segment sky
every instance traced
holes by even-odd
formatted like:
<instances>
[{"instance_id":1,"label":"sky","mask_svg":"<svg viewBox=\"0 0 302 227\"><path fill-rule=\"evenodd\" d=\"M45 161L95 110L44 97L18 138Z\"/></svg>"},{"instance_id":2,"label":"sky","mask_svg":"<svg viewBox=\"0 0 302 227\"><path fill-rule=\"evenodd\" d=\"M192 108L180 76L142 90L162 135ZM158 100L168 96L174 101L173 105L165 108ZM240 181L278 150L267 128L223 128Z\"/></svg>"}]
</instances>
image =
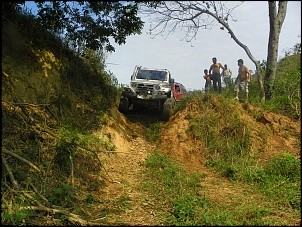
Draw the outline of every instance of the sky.
<instances>
[{"instance_id":1,"label":"sky","mask_svg":"<svg viewBox=\"0 0 302 227\"><path fill-rule=\"evenodd\" d=\"M170 34L168 37L158 36L154 38L147 33L150 23L145 16L141 15L145 25L141 35L133 35L126 38L126 44L120 45L112 43L115 48L115 52L107 54L106 65L106 70L112 72L117 79L119 84L129 84L131 76L136 65L140 65L144 67L163 69L168 69L175 81L181 83L189 90L197 90L204 89L205 81L203 77L204 73L204 69L209 69L212 62L212 57L216 57L218 62L224 65L226 63L233 73L232 78L236 78L238 74L238 70L237 59L243 59L246 66L255 73L255 65L248 57L244 50L231 38L226 29L221 31L219 23L210 30L199 29L197 36L191 43L181 40L185 34L184 32L177 32ZM231 13L238 22L233 22L229 19L229 25L240 42L247 46L254 58L261 62L267 59L267 54L269 34L269 24L268 1L246 1ZM296 44L301 42L301 1L288 1L286 17L282 26L279 40L278 59L284 57L285 51L291 48ZM26 1L26 5L34 10L36 8L34 2L30 1Z\"/></svg>"},{"instance_id":2,"label":"sky","mask_svg":"<svg viewBox=\"0 0 302 227\"><path fill-rule=\"evenodd\" d=\"M255 72L255 65L248 57L244 50L232 39L226 30L221 30L218 24L210 30L200 29L196 38L190 43L185 41L181 41L185 34L180 32L171 34L167 37L158 36L154 38L146 33L150 25L145 17L141 19L146 22L141 35L134 35L127 37L126 44L120 46L114 43L115 52L108 54L106 61L106 70L112 72L120 84L129 84L131 75L136 65L140 65L144 67L163 69L168 69L171 73L176 82L180 82L189 90L197 90L204 89L205 81L203 74L204 69L209 69L212 62L212 57L216 57L218 62L222 64L227 64L233 73L232 78L236 78L238 74L238 69L237 60L241 58L249 69ZM240 42L247 46L254 58L261 62L267 59L267 54L269 34L269 25L268 2L264 1L246 1L233 12L237 22L233 22L229 21L229 25ZM289 1L287 7L287 11L279 39L278 59L284 56L286 50L301 42L301 1Z\"/></svg>"}]
</instances>

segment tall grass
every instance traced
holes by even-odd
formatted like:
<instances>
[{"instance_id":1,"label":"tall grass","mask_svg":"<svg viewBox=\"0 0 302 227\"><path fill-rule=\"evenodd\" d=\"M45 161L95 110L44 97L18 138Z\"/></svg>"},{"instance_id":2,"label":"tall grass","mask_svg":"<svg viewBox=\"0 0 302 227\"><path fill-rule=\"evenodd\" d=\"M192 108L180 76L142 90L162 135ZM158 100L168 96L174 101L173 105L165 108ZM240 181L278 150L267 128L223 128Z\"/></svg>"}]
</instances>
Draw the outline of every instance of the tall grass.
<instances>
[{"instance_id":1,"label":"tall grass","mask_svg":"<svg viewBox=\"0 0 302 227\"><path fill-rule=\"evenodd\" d=\"M283 163L284 159L275 159L271 161L267 167L258 169L252 174L254 177L244 183L249 186L244 192L244 197L235 195L229 196L230 201L224 198L220 198L218 203L212 200L207 194L206 188L202 186L203 180L206 175L189 173L182 169L175 160L175 157L171 157L163 154L157 150L147 158L146 165L147 169L145 174L146 176L142 189L153 195L154 208L162 219L164 225L186 225L190 226L207 225L211 226L224 225L291 225L293 217L299 220L300 214L300 186L297 173L292 177L286 179L292 184L285 183L281 180L286 178L275 178L276 174L279 176L287 176L293 169L298 170L299 162L289 156L285 156L287 169L290 170L279 173L280 161ZM239 170L242 174L250 172L253 168L244 169L234 163L234 168ZM291 212L292 215L284 216L282 221L274 216L284 212ZM256 176L261 174L266 180L259 182ZM233 187L240 187L238 181L233 181Z\"/></svg>"}]
</instances>

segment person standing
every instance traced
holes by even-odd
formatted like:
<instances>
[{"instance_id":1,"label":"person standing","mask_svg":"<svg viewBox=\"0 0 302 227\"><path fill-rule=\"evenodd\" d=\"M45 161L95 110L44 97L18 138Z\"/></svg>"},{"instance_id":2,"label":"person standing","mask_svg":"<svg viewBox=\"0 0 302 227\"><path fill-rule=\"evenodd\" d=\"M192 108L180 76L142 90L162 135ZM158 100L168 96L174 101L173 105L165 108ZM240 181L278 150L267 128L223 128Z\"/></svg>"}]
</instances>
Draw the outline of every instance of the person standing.
<instances>
[{"instance_id":1,"label":"person standing","mask_svg":"<svg viewBox=\"0 0 302 227\"><path fill-rule=\"evenodd\" d=\"M222 73L223 79L226 86L226 90L227 89L229 88L231 84L231 80L232 72L228 67L226 63L224 66L224 69Z\"/></svg>"},{"instance_id":2,"label":"person standing","mask_svg":"<svg viewBox=\"0 0 302 227\"><path fill-rule=\"evenodd\" d=\"M248 68L243 64L243 60L241 59L237 60L239 68L238 71L238 75L235 81L235 85L234 89L235 93L235 97L234 100L239 100L238 96L240 90L244 92L246 97L245 103L248 103L248 84L250 83L251 79L251 74Z\"/></svg>"},{"instance_id":3,"label":"person standing","mask_svg":"<svg viewBox=\"0 0 302 227\"><path fill-rule=\"evenodd\" d=\"M203 76L206 81L205 86L205 92L210 92L211 80L211 78L209 74L208 75L208 70L206 69L204 69L204 76Z\"/></svg>"},{"instance_id":4,"label":"person standing","mask_svg":"<svg viewBox=\"0 0 302 227\"><path fill-rule=\"evenodd\" d=\"M217 82L218 84L218 91L220 94L222 89L221 86L221 80L220 67L223 71L225 69L221 63L217 63L217 61L216 57L213 57L212 60L213 64L211 65L209 70L209 74L212 75L213 81L214 92L217 92Z\"/></svg>"}]
</instances>

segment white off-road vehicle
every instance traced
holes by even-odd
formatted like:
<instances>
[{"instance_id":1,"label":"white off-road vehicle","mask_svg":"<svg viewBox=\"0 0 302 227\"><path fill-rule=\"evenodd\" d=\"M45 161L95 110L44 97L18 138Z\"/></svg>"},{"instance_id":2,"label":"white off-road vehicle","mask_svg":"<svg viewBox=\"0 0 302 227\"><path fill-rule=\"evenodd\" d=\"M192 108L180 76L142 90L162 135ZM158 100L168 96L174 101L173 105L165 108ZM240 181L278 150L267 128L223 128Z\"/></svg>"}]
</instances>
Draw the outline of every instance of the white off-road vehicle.
<instances>
[{"instance_id":1,"label":"white off-road vehicle","mask_svg":"<svg viewBox=\"0 0 302 227\"><path fill-rule=\"evenodd\" d=\"M131 109L140 108L157 109L161 115L161 119L165 121L169 120L171 110L174 106L176 102L174 96L173 98L172 85L174 84L174 80L171 76L170 70L165 69L161 69L147 68L137 65L131 77L131 81L129 85L124 85L120 100L119 107L119 111L123 113L127 112Z\"/></svg>"}]
</instances>

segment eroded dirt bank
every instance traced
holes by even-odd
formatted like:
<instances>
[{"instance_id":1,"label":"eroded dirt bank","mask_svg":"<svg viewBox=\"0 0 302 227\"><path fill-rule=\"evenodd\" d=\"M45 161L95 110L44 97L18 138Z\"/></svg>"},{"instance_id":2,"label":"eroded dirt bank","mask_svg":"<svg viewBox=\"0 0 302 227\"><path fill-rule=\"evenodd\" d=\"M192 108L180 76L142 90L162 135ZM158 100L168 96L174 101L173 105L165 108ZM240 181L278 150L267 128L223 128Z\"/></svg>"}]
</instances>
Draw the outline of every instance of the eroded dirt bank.
<instances>
[{"instance_id":1,"label":"eroded dirt bank","mask_svg":"<svg viewBox=\"0 0 302 227\"><path fill-rule=\"evenodd\" d=\"M92 216L99 217L106 223L114 225L163 225L162 220L158 217L153 205L157 202L153 195L149 195L140 189L144 178L141 171L145 169L144 163L148 155L153 153L154 149L158 149L167 154L174 156L185 169L194 173L204 174L206 177L199 183L202 188L201 196L205 194L214 203L218 203L222 200L226 201L234 206L251 198L246 198L245 194L246 186L236 184L236 186L226 178L221 177L211 168L205 166L206 159L203 154L206 148L201 141L194 140L186 133L189 123L188 116L191 114L198 114L198 110L193 102L186 107L172 116L169 122L164 123L161 132L161 142L156 144L146 141L145 136L146 125L153 122L148 122L148 116L137 121L133 121L130 115L126 116L121 114L119 122L112 121L108 124L107 133L116 147L116 152L101 155L106 171L102 172L103 177L107 178L105 185L95 196L101 196L102 203L95 209ZM286 152L290 151L295 157L300 157L300 152L298 144L297 137L300 133L300 123L286 117L275 114L265 114L262 119L256 119L250 112L253 107L250 106L243 116L253 129L254 133L252 137L254 150L263 152L262 159L263 162L281 151ZM259 138L259 133L262 129L268 131L266 146ZM285 128L290 128L291 133L285 139L283 133ZM293 220L294 226L301 221ZM238 200L231 200L234 196ZM237 108L245 108L242 105ZM105 214L110 212L110 216ZM120 211L116 212L118 208Z\"/></svg>"}]
</instances>

